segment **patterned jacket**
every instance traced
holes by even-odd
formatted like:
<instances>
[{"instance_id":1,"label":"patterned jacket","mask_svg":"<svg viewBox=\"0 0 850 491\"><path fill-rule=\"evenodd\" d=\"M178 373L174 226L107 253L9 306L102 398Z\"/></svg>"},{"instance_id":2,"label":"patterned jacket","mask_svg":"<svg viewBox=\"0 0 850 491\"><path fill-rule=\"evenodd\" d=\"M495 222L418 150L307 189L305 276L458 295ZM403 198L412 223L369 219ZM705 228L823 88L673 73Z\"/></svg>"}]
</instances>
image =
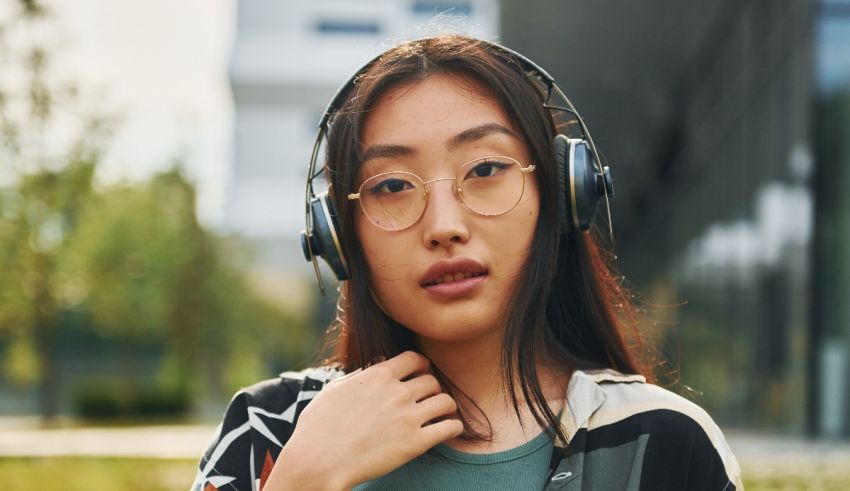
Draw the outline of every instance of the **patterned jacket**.
<instances>
[{"instance_id":1,"label":"patterned jacket","mask_svg":"<svg viewBox=\"0 0 850 491\"><path fill-rule=\"evenodd\" d=\"M573 372L567 393L567 403L560 418L570 442L566 449L555 446L544 490L743 490L739 466L721 431L707 413L695 404L660 387L646 383L643 376L625 375L612 370ZM237 393L231 401L209 447L201 459L191 491L237 490L242 491L258 491L263 488L280 451L290 436L302 410L327 382L344 374L332 368L320 368L281 374L278 378L260 382Z\"/></svg>"}]
</instances>

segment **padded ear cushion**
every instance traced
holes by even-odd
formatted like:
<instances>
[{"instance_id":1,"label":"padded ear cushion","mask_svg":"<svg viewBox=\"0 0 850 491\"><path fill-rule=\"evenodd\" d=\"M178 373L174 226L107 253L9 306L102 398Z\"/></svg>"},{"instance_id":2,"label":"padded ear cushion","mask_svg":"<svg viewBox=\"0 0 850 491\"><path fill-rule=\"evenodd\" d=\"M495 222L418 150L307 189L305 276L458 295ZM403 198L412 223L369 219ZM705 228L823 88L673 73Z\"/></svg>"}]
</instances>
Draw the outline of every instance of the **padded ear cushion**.
<instances>
[{"instance_id":1,"label":"padded ear cushion","mask_svg":"<svg viewBox=\"0 0 850 491\"><path fill-rule=\"evenodd\" d=\"M593 156L588 144L585 140L571 138L569 154L571 160L568 167L572 173L570 185L575 194L573 203L575 207L574 221L577 227L582 230L588 230L592 224L601 199L605 192L600 181L602 177L594 164Z\"/></svg>"},{"instance_id":2,"label":"padded ear cushion","mask_svg":"<svg viewBox=\"0 0 850 491\"><path fill-rule=\"evenodd\" d=\"M553 142L553 147L554 157L558 175L558 197L557 201L558 205L559 227L561 233L566 233L571 229L569 218L571 214L569 207L570 200L569 193L568 178L569 140L566 136L559 134L554 137Z\"/></svg>"},{"instance_id":3,"label":"padded ear cushion","mask_svg":"<svg viewBox=\"0 0 850 491\"><path fill-rule=\"evenodd\" d=\"M301 239L303 252L308 261L312 260L313 256L323 258L334 273L337 279L341 281L349 278L349 270L342 251L336 211L332 201L328 199L327 191L312 198L310 203L312 215L312 232L308 237L306 232L302 232ZM307 242L309 240L309 248ZM312 257L310 253L312 249Z\"/></svg>"}]
</instances>

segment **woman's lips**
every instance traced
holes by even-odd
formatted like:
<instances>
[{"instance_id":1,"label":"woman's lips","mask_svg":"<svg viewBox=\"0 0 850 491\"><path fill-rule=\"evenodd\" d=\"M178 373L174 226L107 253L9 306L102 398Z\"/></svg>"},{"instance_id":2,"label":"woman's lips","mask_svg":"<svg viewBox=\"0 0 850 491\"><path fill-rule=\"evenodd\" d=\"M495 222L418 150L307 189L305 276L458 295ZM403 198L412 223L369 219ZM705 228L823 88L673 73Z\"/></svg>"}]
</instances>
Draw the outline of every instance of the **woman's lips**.
<instances>
[{"instance_id":1,"label":"woman's lips","mask_svg":"<svg viewBox=\"0 0 850 491\"><path fill-rule=\"evenodd\" d=\"M486 280L488 273L487 267L477 260L466 257L454 257L437 261L430 266L421 277L420 286L430 293L439 297L450 298L470 294Z\"/></svg>"},{"instance_id":2,"label":"woman's lips","mask_svg":"<svg viewBox=\"0 0 850 491\"><path fill-rule=\"evenodd\" d=\"M458 297L470 294L480 286L485 281L487 277L486 273L476 273L476 275L472 275L461 273L455 273L455 276L449 281L442 281L438 283L434 283L422 285L425 290L434 295L439 297L448 298ZM459 275L461 279L453 279Z\"/></svg>"},{"instance_id":3,"label":"woman's lips","mask_svg":"<svg viewBox=\"0 0 850 491\"><path fill-rule=\"evenodd\" d=\"M441 276L439 276L427 283L423 284L423 286L432 286L438 284L447 283L455 281L460 281L464 279L472 277L481 276L485 274L484 272L470 272L465 272L446 273Z\"/></svg>"}]
</instances>

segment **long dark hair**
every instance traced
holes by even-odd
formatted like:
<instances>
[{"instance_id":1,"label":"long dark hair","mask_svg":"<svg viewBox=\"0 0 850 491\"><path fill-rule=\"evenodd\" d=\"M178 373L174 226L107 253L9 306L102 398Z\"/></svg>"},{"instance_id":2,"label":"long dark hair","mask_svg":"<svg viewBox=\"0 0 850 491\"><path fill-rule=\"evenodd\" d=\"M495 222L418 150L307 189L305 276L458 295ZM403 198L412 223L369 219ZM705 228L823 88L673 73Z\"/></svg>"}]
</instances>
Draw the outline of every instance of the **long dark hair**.
<instances>
[{"instance_id":1,"label":"long dark hair","mask_svg":"<svg viewBox=\"0 0 850 491\"><path fill-rule=\"evenodd\" d=\"M572 231L565 234L559 231L558 176L551 144L557 125L544 105L544 90L513 56L479 40L463 36L449 35L408 42L386 52L363 71L332 120L328 132L326 171L339 217L343 247L350 269L351 279L340 284L340 315L328 330L329 362L339 363L346 371L366 366L382 357L391 357L405 350L419 351L414 333L385 314L372 295L368 267L355 227L356 204L345 197L356 190L362 150L360 138L366 116L381 95L397 84L419 81L437 72L474 78L488 88L501 104L524 139L537 166L535 174L540 195L540 211L528 259L505 311L506 327L501 359L503 379L516 413L524 400L541 428L552 426L563 444L568 443L556 417L546 403L536 364L541 359L569 373L579 369L612 368L624 373L652 376L642 355L644 351L635 314L629 295L613 272L613 255L605 251L594 234ZM475 416L462 410L460 416L467 429L463 437L470 439L487 439L491 435L476 433L468 423ZM434 366L435 374L453 396L465 396Z\"/></svg>"}]
</instances>

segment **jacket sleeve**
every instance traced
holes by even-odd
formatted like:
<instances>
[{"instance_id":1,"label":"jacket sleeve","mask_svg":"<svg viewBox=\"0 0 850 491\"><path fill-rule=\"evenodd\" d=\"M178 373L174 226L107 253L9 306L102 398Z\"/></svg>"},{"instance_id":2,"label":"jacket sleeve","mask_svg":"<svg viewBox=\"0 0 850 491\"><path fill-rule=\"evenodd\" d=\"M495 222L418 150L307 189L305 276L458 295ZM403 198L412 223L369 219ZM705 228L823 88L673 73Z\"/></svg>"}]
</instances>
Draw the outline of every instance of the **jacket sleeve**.
<instances>
[{"instance_id":1,"label":"jacket sleeve","mask_svg":"<svg viewBox=\"0 0 850 491\"><path fill-rule=\"evenodd\" d=\"M282 448L290 438L301 412L329 378L342 373L315 368L304 375L284 376L263 381L241 390L231 400L208 448L202 457L191 491L257 491L261 490Z\"/></svg>"},{"instance_id":2,"label":"jacket sleeve","mask_svg":"<svg viewBox=\"0 0 850 491\"><path fill-rule=\"evenodd\" d=\"M248 394L242 390L231 400L208 448L200 459L198 471L191 487L191 491L234 490L245 491L255 490L254 459L248 409Z\"/></svg>"}]
</instances>

